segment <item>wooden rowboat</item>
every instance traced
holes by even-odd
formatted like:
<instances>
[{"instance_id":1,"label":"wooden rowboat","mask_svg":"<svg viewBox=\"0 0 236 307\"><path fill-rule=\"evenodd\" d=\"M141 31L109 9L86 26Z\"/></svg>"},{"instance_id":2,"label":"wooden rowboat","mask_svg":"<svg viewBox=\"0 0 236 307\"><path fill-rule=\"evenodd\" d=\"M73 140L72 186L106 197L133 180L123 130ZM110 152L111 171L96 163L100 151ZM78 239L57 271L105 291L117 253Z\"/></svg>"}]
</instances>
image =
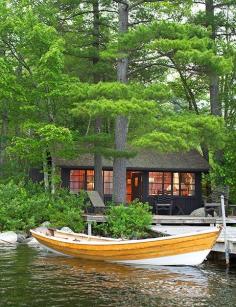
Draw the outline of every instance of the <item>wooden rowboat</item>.
<instances>
[{"instance_id":1,"label":"wooden rowboat","mask_svg":"<svg viewBox=\"0 0 236 307\"><path fill-rule=\"evenodd\" d=\"M137 240L126 240L107 238L75 233L69 233L58 230L47 229L46 231L39 228L35 230L31 230L32 236L37 239L40 243L49 249L70 256L87 259L122 263L129 264L172 265L197 265L201 264L210 252L220 233L220 228L215 227L208 230L185 234L165 237Z\"/></svg>"}]
</instances>

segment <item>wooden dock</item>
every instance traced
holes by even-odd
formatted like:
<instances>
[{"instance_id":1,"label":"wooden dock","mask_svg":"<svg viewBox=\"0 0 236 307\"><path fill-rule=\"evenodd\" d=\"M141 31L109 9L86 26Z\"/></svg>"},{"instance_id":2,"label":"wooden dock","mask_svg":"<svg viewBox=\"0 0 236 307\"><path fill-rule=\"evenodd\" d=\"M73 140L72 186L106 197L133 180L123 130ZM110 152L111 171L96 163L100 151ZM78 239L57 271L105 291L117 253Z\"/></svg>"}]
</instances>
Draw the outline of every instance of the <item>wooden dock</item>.
<instances>
[{"instance_id":1,"label":"wooden dock","mask_svg":"<svg viewBox=\"0 0 236 307\"><path fill-rule=\"evenodd\" d=\"M222 225L222 217L196 217L180 215L176 216L171 215L153 215L152 225L153 230L167 235L171 235L182 234L190 232L196 232L208 229L213 226ZM227 238L230 255L236 255L236 227L232 227L236 225L236 216L226 217L227 231ZM88 224L88 228L91 232L93 222L102 223L106 223L106 216L97 214L87 214L83 216L85 220ZM225 251L224 238L224 233L222 229L221 234L216 243L212 251L217 252L223 255Z\"/></svg>"},{"instance_id":2,"label":"wooden dock","mask_svg":"<svg viewBox=\"0 0 236 307\"><path fill-rule=\"evenodd\" d=\"M187 215L180 215L176 216L172 215L153 215L153 219L152 224L159 225L198 225L213 226L218 224L222 224L222 220L221 217L194 217ZM93 214L85 214L84 217L85 221L89 222L93 222L102 223L106 222L106 217L105 215ZM236 217L228 217L226 220L227 225L236 225Z\"/></svg>"},{"instance_id":3,"label":"wooden dock","mask_svg":"<svg viewBox=\"0 0 236 307\"><path fill-rule=\"evenodd\" d=\"M152 226L152 229L155 231L162 233L162 234L171 235L183 234L191 232L198 232L200 231L209 229L209 226L176 226L170 225L172 226L162 225L158 225L156 226ZM236 255L236 227L227 226L227 238L229 250L230 255ZM224 230L222 230L220 235L215 245L212 250L212 251L216 252L223 253L225 252L224 239Z\"/></svg>"}]
</instances>

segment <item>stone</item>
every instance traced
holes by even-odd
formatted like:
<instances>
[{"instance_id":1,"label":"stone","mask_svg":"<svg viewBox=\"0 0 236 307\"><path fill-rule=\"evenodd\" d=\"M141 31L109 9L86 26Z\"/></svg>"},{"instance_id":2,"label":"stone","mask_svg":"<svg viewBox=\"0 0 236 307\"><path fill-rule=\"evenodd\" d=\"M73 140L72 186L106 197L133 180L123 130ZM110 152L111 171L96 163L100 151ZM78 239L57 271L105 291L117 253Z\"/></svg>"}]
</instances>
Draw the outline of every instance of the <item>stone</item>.
<instances>
[{"instance_id":1,"label":"stone","mask_svg":"<svg viewBox=\"0 0 236 307\"><path fill-rule=\"evenodd\" d=\"M48 227L46 228L50 227L51 223L48 221L43 222L40 226L45 227Z\"/></svg>"},{"instance_id":2,"label":"stone","mask_svg":"<svg viewBox=\"0 0 236 307\"><path fill-rule=\"evenodd\" d=\"M64 232L71 233L75 233L68 227L62 227L60 230Z\"/></svg>"},{"instance_id":3,"label":"stone","mask_svg":"<svg viewBox=\"0 0 236 307\"><path fill-rule=\"evenodd\" d=\"M40 246L40 244L35 238L31 237L29 238L27 238L26 243L31 246Z\"/></svg>"},{"instance_id":4,"label":"stone","mask_svg":"<svg viewBox=\"0 0 236 307\"><path fill-rule=\"evenodd\" d=\"M199 208L193 211L192 212L190 215L190 216L195 217L205 217L205 210L202 206L202 208ZM217 217L218 216L216 212L214 210L214 217ZM213 217L209 214L207 214L207 217Z\"/></svg>"},{"instance_id":5,"label":"stone","mask_svg":"<svg viewBox=\"0 0 236 307\"><path fill-rule=\"evenodd\" d=\"M199 208L193 211L192 212L190 215L190 216L197 217L205 217L205 212L204 208Z\"/></svg>"},{"instance_id":6,"label":"stone","mask_svg":"<svg viewBox=\"0 0 236 307\"><path fill-rule=\"evenodd\" d=\"M17 242L17 235L16 233L12 231L10 231L6 232L0 233L0 244L16 244Z\"/></svg>"},{"instance_id":7,"label":"stone","mask_svg":"<svg viewBox=\"0 0 236 307\"><path fill-rule=\"evenodd\" d=\"M17 242L20 243L25 243L26 239L26 235L25 234L17 233Z\"/></svg>"},{"instance_id":8,"label":"stone","mask_svg":"<svg viewBox=\"0 0 236 307\"><path fill-rule=\"evenodd\" d=\"M45 235L51 235L51 234L50 230L46 227L44 226L40 226L34 229L34 230L41 233Z\"/></svg>"}]
</instances>

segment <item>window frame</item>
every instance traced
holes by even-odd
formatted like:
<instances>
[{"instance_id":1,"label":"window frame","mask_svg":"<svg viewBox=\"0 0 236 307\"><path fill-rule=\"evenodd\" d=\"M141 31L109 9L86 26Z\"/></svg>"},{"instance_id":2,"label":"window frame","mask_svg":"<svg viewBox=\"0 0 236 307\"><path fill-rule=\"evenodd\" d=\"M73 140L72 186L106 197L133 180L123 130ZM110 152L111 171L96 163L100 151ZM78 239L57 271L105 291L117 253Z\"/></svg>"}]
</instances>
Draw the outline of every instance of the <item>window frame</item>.
<instances>
[{"instance_id":1,"label":"window frame","mask_svg":"<svg viewBox=\"0 0 236 307\"><path fill-rule=\"evenodd\" d=\"M88 190L88 184L89 184L88 180L88 176L92 176L93 178L93 191L94 189L94 170L90 168L89 169L85 169L81 168L79 169L70 169L69 176L69 186L70 192L76 194L80 192L81 190L85 190L92 191L90 190L92 189ZM81 180L82 183L83 182L83 188L82 188L77 191L76 191L72 189L71 188L71 183L74 182L80 182L80 181L75 181L71 180L72 175L71 174L72 171L83 171L84 173L84 177L82 182ZM93 173L93 175L88 175L87 173L88 171L92 171ZM79 177L78 175L77 177Z\"/></svg>"},{"instance_id":2,"label":"window frame","mask_svg":"<svg viewBox=\"0 0 236 307\"><path fill-rule=\"evenodd\" d=\"M153 196L164 195L170 195L174 197L195 197L196 195L196 173L194 172L184 172L156 171L149 171L148 174L148 196L153 197ZM193 177L193 182L188 184L185 183L184 182L185 186L189 187L189 191L191 191L192 195L182 195L182 193L183 193L181 189L183 184L182 179L183 174L191 174ZM165 189L164 190L166 182L164 180L166 172L171 174L171 192L170 194L164 193ZM162 181L160 182L150 182L150 173L162 173ZM152 187L156 185L154 184L163 186L162 187L162 194L151 194L150 192L151 190L155 190L159 190ZM178 175L178 194L174 194L174 174L177 173Z\"/></svg>"},{"instance_id":3,"label":"window frame","mask_svg":"<svg viewBox=\"0 0 236 307\"><path fill-rule=\"evenodd\" d=\"M104 195L111 196L113 193L113 170L103 170L103 191ZM112 183L112 193L109 194L105 193L105 183L109 183L109 184ZM109 179L112 178L112 181L107 181L105 182L105 179L104 172L111 172L112 174L112 176L109 176Z\"/></svg>"}]
</instances>

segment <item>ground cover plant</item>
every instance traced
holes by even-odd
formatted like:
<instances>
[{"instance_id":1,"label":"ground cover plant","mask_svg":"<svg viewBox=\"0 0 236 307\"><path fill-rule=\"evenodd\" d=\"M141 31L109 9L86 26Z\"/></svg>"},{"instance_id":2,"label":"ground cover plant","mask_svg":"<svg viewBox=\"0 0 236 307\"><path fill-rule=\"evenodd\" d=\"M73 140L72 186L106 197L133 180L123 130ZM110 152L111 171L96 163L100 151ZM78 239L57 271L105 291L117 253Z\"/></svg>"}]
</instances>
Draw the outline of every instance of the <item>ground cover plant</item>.
<instances>
[{"instance_id":1,"label":"ground cover plant","mask_svg":"<svg viewBox=\"0 0 236 307\"><path fill-rule=\"evenodd\" d=\"M15 231L19 230L28 231L30 229L38 226L45 221L49 221L52 227L60 227L67 226L76 232L80 232L84 230L84 224L82 216L84 201L84 194L76 195L71 194L66 190L61 189L57 194L53 195L44 191L41 186L34 184L16 184L12 182L5 184L0 184L0 231L14 230Z\"/></svg>"}]
</instances>

